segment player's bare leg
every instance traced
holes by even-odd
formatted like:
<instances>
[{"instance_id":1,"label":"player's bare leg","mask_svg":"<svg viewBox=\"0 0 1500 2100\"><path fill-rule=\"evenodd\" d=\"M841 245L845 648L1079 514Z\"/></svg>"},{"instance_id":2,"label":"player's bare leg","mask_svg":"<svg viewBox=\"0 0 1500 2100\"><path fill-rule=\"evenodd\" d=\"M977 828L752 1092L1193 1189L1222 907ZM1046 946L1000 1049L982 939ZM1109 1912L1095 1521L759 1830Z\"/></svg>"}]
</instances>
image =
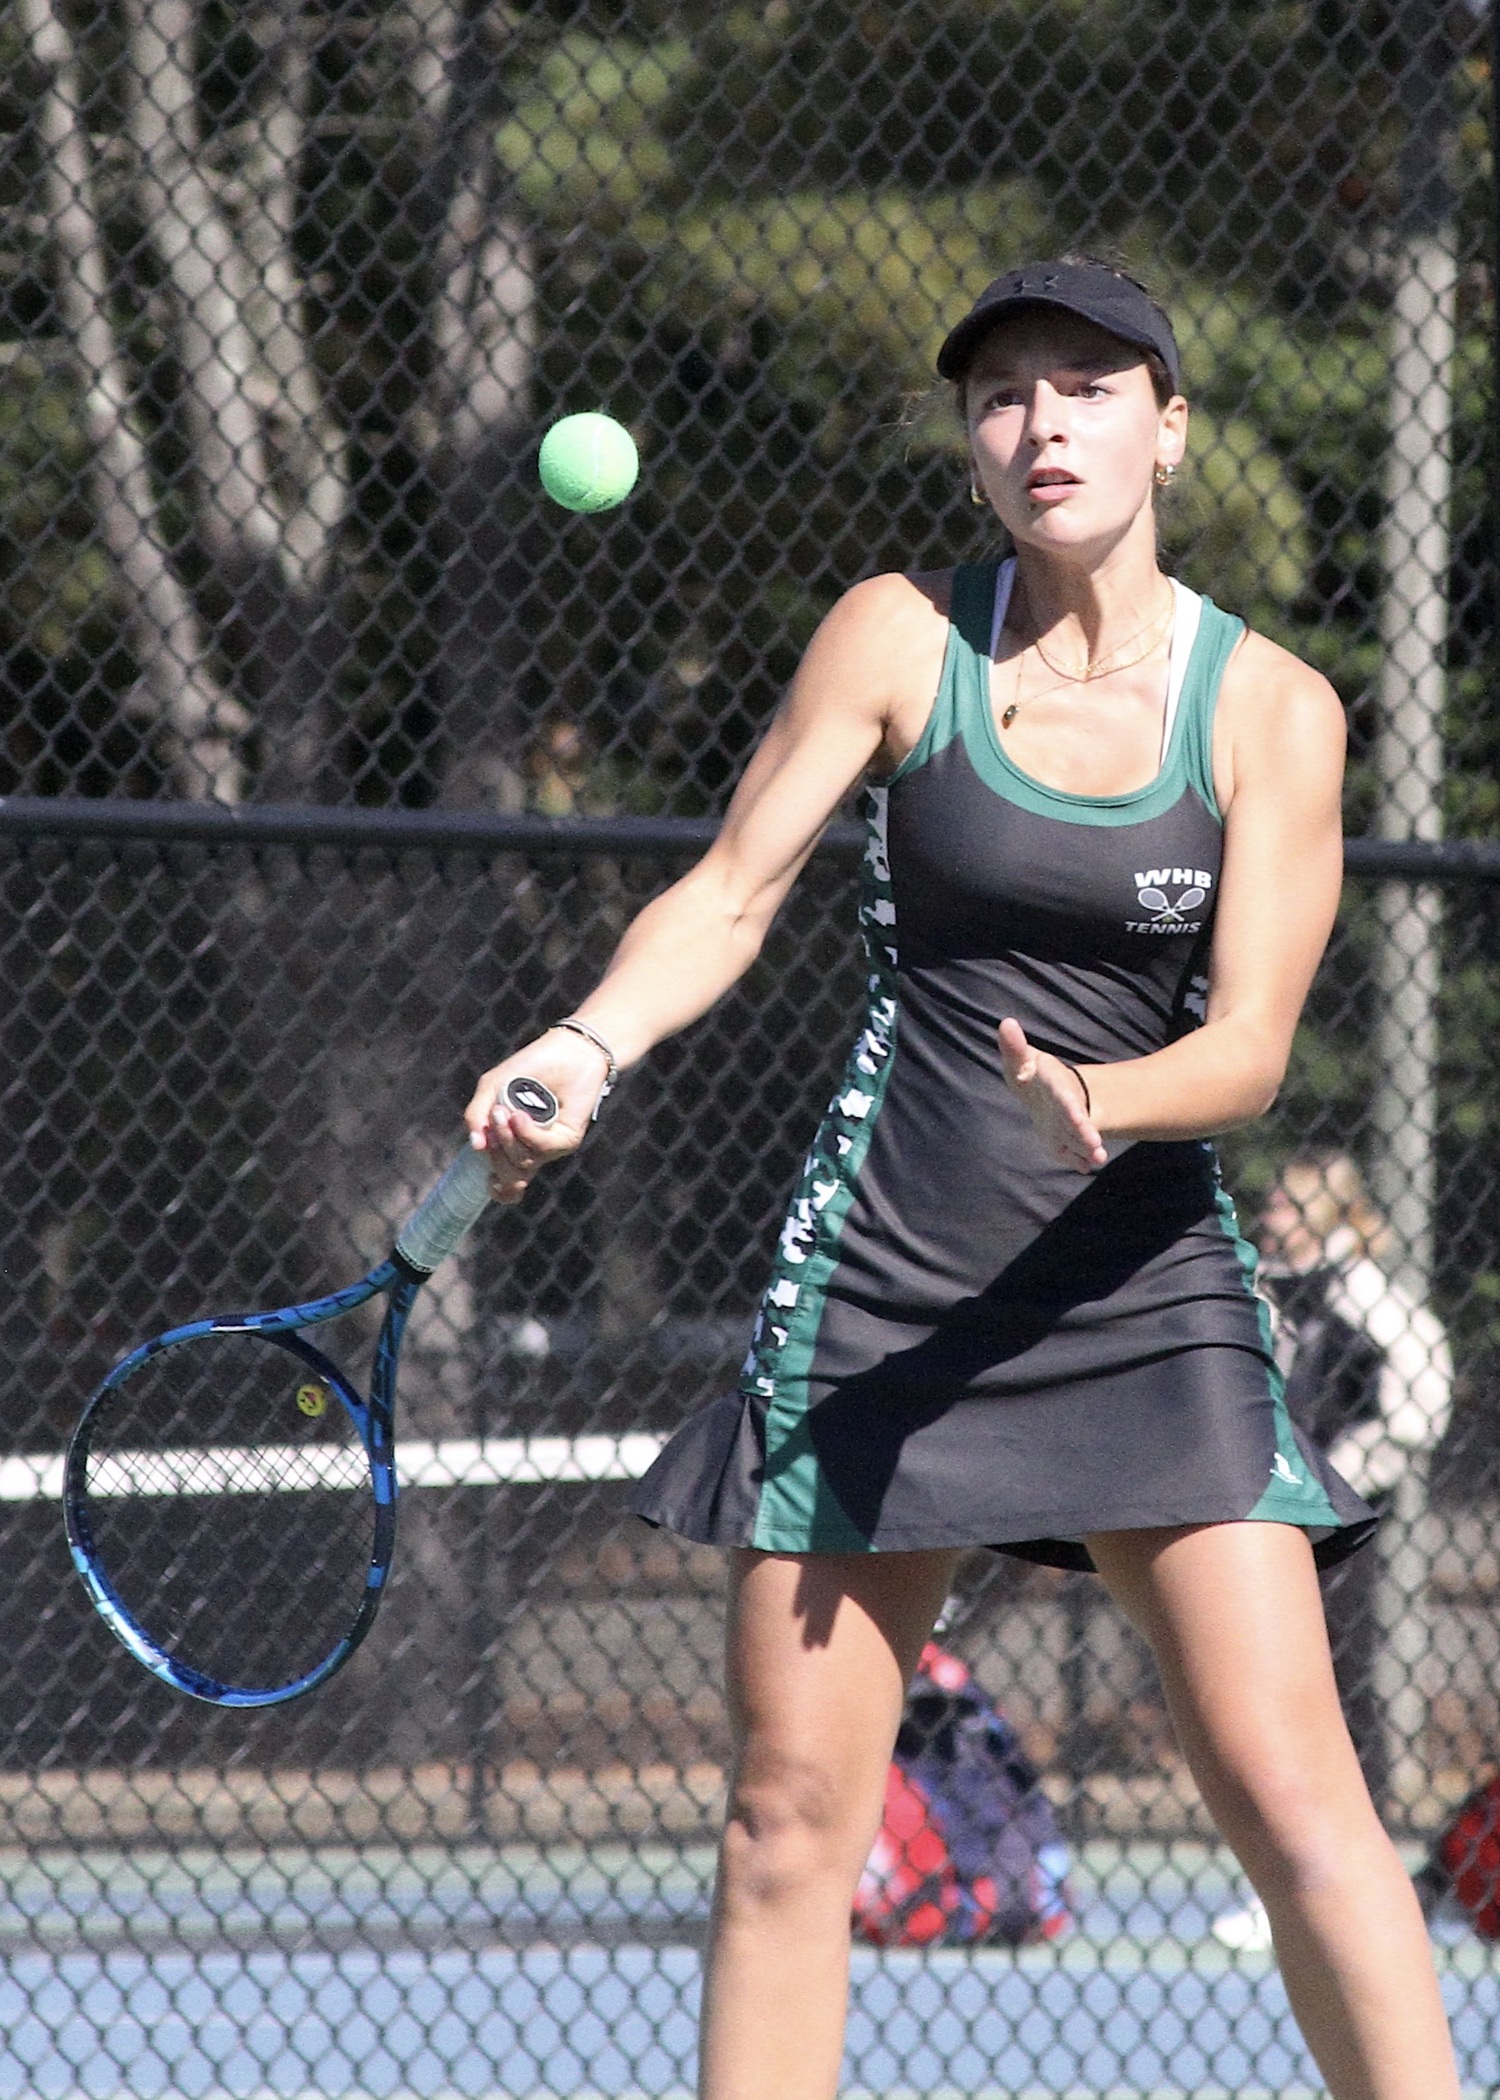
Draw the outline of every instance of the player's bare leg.
<instances>
[{"instance_id":1,"label":"player's bare leg","mask_svg":"<svg viewBox=\"0 0 1500 2100\"><path fill-rule=\"evenodd\" d=\"M1209 1810L1265 1903L1292 2008L1335 2100L1458 2100L1459 2086L1425 1925L1410 1881L1376 1816L1340 1711L1311 1549L1303 1532L1283 1524L1243 1522L1176 1531L1120 1532L1089 1539L1090 1548L1111 1592L1155 1650L1177 1733Z\"/></svg>"},{"instance_id":2,"label":"player's bare leg","mask_svg":"<svg viewBox=\"0 0 1500 2100\"><path fill-rule=\"evenodd\" d=\"M735 1552L728 1632L728 1686L733 1758L705 1984L700 2090L705 2100L830 2100L838 2081L848 1986L851 1899L881 1819L886 1777L907 1683L951 1583L957 1556L949 1552L797 1556Z\"/></svg>"}]
</instances>

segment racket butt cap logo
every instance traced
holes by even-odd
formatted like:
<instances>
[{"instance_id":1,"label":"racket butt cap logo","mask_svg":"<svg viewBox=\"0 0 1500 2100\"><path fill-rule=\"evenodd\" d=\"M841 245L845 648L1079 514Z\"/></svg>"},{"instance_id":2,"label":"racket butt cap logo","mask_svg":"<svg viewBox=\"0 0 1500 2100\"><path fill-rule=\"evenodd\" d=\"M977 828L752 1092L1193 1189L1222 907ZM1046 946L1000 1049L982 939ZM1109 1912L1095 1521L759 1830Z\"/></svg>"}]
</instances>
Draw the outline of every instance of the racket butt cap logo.
<instances>
[{"instance_id":1,"label":"racket butt cap logo","mask_svg":"<svg viewBox=\"0 0 1500 2100\"><path fill-rule=\"evenodd\" d=\"M524 1075L518 1075L507 1082L505 1095L508 1106L529 1116L532 1121L540 1125L550 1124L558 1115L560 1105L551 1090L538 1080Z\"/></svg>"}]
</instances>

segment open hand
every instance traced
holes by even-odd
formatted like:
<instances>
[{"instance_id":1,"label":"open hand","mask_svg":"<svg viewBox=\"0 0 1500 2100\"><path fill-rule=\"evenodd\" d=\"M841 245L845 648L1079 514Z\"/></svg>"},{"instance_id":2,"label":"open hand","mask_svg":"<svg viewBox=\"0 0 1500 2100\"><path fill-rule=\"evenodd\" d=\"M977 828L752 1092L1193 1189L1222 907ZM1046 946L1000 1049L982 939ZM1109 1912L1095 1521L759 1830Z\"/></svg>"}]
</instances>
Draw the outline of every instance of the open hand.
<instances>
[{"instance_id":1,"label":"open hand","mask_svg":"<svg viewBox=\"0 0 1500 2100\"><path fill-rule=\"evenodd\" d=\"M1030 1046L1019 1022L1006 1018L997 1033L1006 1084L1027 1109L1035 1134L1053 1162L1085 1174L1108 1164L1108 1153L1085 1105L1085 1089L1078 1075L1058 1057Z\"/></svg>"}]
</instances>

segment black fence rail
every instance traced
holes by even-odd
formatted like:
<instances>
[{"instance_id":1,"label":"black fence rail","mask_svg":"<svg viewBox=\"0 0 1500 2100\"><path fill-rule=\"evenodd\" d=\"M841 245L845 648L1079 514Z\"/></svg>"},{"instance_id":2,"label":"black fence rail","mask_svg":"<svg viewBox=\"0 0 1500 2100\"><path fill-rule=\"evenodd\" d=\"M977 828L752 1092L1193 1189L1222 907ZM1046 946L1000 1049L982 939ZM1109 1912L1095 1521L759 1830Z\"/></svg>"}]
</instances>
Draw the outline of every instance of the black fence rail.
<instances>
[{"instance_id":1,"label":"black fence rail","mask_svg":"<svg viewBox=\"0 0 1500 2100\"><path fill-rule=\"evenodd\" d=\"M515 851L531 858L645 858L671 862L699 856L719 830L716 818L551 816L534 813L467 812L442 809L375 811L335 805L242 805L118 802L12 796L0 798L0 837L14 839L301 847L496 854ZM1350 878L1483 883L1500 881L1500 842L1484 839L1410 839L1352 838L1345 840L1345 870ZM858 823L837 820L825 827L814 856L849 864L864 852L865 832Z\"/></svg>"}]
</instances>

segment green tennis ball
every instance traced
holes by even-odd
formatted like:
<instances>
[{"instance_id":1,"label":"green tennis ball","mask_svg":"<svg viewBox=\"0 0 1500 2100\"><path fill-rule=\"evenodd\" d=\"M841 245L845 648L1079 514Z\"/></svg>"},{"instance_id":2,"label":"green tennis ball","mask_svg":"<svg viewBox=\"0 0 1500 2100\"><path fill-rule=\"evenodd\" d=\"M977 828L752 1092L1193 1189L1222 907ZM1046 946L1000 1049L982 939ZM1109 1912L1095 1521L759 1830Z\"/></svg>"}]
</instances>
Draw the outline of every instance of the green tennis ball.
<instances>
[{"instance_id":1,"label":"green tennis ball","mask_svg":"<svg viewBox=\"0 0 1500 2100\"><path fill-rule=\"evenodd\" d=\"M555 502L571 511L593 513L615 507L631 492L639 471L638 451L627 429L602 412L584 412L566 416L551 427L542 441L537 468L544 490Z\"/></svg>"}]
</instances>

